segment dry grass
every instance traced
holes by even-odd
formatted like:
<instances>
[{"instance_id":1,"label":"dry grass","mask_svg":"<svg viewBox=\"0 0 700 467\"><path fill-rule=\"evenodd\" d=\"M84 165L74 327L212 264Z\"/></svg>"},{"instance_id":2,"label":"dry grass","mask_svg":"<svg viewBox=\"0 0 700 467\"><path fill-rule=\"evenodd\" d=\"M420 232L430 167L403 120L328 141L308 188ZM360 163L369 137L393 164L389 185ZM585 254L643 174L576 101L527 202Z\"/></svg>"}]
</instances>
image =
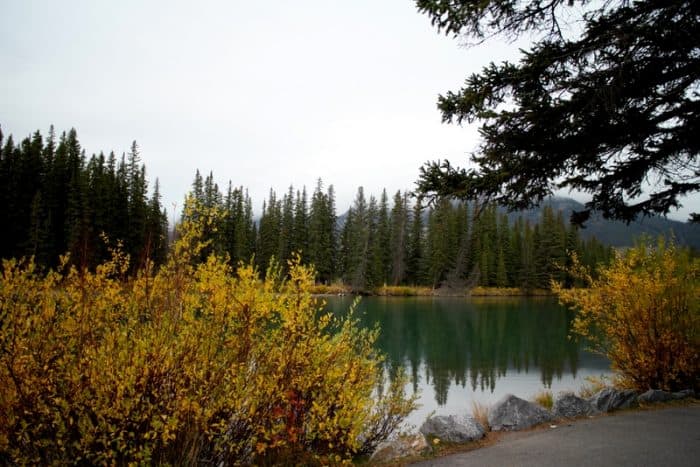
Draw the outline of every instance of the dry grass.
<instances>
[{"instance_id":1,"label":"dry grass","mask_svg":"<svg viewBox=\"0 0 700 467\"><path fill-rule=\"evenodd\" d=\"M548 410L552 409L554 401L552 391L543 389L536 393L533 397L533 401Z\"/></svg>"},{"instance_id":2,"label":"dry grass","mask_svg":"<svg viewBox=\"0 0 700 467\"><path fill-rule=\"evenodd\" d=\"M600 377L593 376L589 376L584 379L588 382L579 389L579 396L585 399L590 398L601 390L611 385L609 379L605 376L601 375Z\"/></svg>"},{"instance_id":3,"label":"dry grass","mask_svg":"<svg viewBox=\"0 0 700 467\"><path fill-rule=\"evenodd\" d=\"M481 424L485 431L490 431L490 426L488 420L488 416L489 406L480 402L476 401L472 401L472 416Z\"/></svg>"},{"instance_id":4,"label":"dry grass","mask_svg":"<svg viewBox=\"0 0 700 467\"><path fill-rule=\"evenodd\" d=\"M380 296L429 296L433 295L433 291L430 287L410 286L390 286L384 285L373 290L373 294Z\"/></svg>"},{"instance_id":5,"label":"dry grass","mask_svg":"<svg viewBox=\"0 0 700 467\"><path fill-rule=\"evenodd\" d=\"M511 297L534 296L552 296L552 292L544 289L525 290L520 288L498 287L490 287L478 286L473 288L469 291L469 295L473 297Z\"/></svg>"},{"instance_id":6,"label":"dry grass","mask_svg":"<svg viewBox=\"0 0 700 467\"><path fill-rule=\"evenodd\" d=\"M312 286L310 292L314 295L344 295L350 293L350 288L342 283L334 283L332 284L316 284Z\"/></svg>"}]
</instances>

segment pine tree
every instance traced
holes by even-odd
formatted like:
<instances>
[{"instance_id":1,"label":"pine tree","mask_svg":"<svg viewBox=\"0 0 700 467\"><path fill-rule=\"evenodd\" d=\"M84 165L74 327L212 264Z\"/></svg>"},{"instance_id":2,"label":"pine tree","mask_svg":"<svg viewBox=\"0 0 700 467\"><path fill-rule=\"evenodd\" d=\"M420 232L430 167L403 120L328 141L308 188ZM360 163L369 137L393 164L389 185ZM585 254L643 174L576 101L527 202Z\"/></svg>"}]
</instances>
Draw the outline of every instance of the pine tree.
<instances>
[{"instance_id":1,"label":"pine tree","mask_svg":"<svg viewBox=\"0 0 700 467\"><path fill-rule=\"evenodd\" d=\"M412 214L410 217L410 226L408 244L408 254L406 264L406 281L410 284L420 284L424 283L424 271L423 267L424 261L424 239L423 216L423 209L422 200L419 196L415 202L412 209Z\"/></svg>"},{"instance_id":2,"label":"pine tree","mask_svg":"<svg viewBox=\"0 0 700 467\"><path fill-rule=\"evenodd\" d=\"M191 194L194 199L200 203L204 203L204 182L202 176L197 168L194 180L192 185L192 189Z\"/></svg>"},{"instance_id":3,"label":"pine tree","mask_svg":"<svg viewBox=\"0 0 700 467\"><path fill-rule=\"evenodd\" d=\"M87 157L79 142L75 129L63 133L57 143L54 128L50 127L48 139L44 140L38 130L16 147L11 137L7 142L0 141L0 195L3 208L0 212L0 221L9 224L0 252L4 257L33 255L40 266L56 266L59 255L69 252L72 263L82 268L92 268L107 258L108 250L101 237L104 232L111 241L124 240L124 249L134 257L134 250L142 249L144 238L139 236L138 217L133 211L132 199L138 199L137 193L141 192L142 206L145 210L145 166L138 164L138 152L134 143L128 166L124 156L118 167L113 152L107 160L103 153Z\"/></svg>"},{"instance_id":4,"label":"pine tree","mask_svg":"<svg viewBox=\"0 0 700 467\"><path fill-rule=\"evenodd\" d=\"M67 176L65 218L64 229L67 249L71 254L72 262L80 267L88 267L90 256L92 252L88 243L90 236L86 204L87 192L87 181L82 169L85 157L78 141L75 129L70 129L65 143L67 154Z\"/></svg>"},{"instance_id":5,"label":"pine tree","mask_svg":"<svg viewBox=\"0 0 700 467\"><path fill-rule=\"evenodd\" d=\"M450 267L446 275L443 285L449 290L459 292L468 284L467 272L469 271L469 262L471 241L470 236L470 222L467 214L468 208L466 204L462 202L454 203L451 202L452 212L448 219L448 237L447 241L448 247L448 256L452 258Z\"/></svg>"},{"instance_id":6,"label":"pine tree","mask_svg":"<svg viewBox=\"0 0 700 467\"><path fill-rule=\"evenodd\" d=\"M255 223L253 217L252 201L247 190L243 196L243 214L240 218L240 224L237 228L237 232L240 232L241 237L238 242L239 248L241 249L240 256L244 261L252 260L255 250L257 232Z\"/></svg>"},{"instance_id":7,"label":"pine tree","mask_svg":"<svg viewBox=\"0 0 700 467\"><path fill-rule=\"evenodd\" d=\"M448 35L478 42L497 35L513 40L525 35L530 45L516 62L491 63L467 79L463 89L440 96L438 105L446 122L480 121L481 147L475 152L468 171L438 161L423 168L418 190L439 196L456 195L471 199L485 196L512 209L528 208L558 189L566 188L591 194L584 211L571 216L575 223L585 222L593 209L599 211L603 216L628 222L643 215L668 214L685 196L700 191L697 135L700 122L698 86L700 11L697 1L614 0L601 2L562 0L522 2L495 0L415 0L420 11L429 15L434 25ZM700 221L700 214L690 217Z\"/></svg>"},{"instance_id":8,"label":"pine tree","mask_svg":"<svg viewBox=\"0 0 700 467\"><path fill-rule=\"evenodd\" d=\"M153 193L149 202L145 244L148 257L154 262L156 266L163 264L167 257L168 242L167 231L168 227L167 216L167 211L162 208L159 180L156 177Z\"/></svg>"},{"instance_id":9,"label":"pine tree","mask_svg":"<svg viewBox=\"0 0 700 467\"><path fill-rule=\"evenodd\" d=\"M268 201L263 204L263 209L259 225L258 238L256 252L256 260L261 270L266 270L272 258L281 259L277 257L279 250L279 243L281 224L281 202L277 200L274 190L270 189Z\"/></svg>"},{"instance_id":10,"label":"pine tree","mask_svg":"<svg viewBox=\"0 0 700 467\"><path fill-rule=\"evenodd\" d=\"M400 191L397 191L393 200L393 206L390 217L390 242L389 240L391 281L394 286L403 283L407 273L407 266L409 225L407 199L406 195L402 195Z\"/></svg>"},{"instance_id":11,"label":"pine tree","mask_svg":"<svg viewBox=\"0 0 700 467\"><path fill-rule=\"evenodd\" d=\"M380 216L378 203L375 197L371 194L369 201L367 212L368 228L368 233L366 251L366 256L367 268L365 278L365 286L366 290L370 290L385 283L382 280L385 266L382 261L384 253L382 250L382 242L380 228Z\"/></svg>"},{"instance_id":12,"label":"pine tree","mask_svg":"<svg viewBox=\"0 0 700 467\"><path fill-rule=\"evenodd\" d=\"M286 265L287 260L291 258L293 246L294 226L294 208L295 202L293 186L290 185L287 194L284 195L282 202L282 206L279 235L279 244L276 256L280 261L284 269Z\"/></svg>"},{"instance_id":13,"label":"pine tree","mask_svg":"<svg viewBox=\"0 0 700 467\"><path fill-rule=\"evenodd\" d=\"M316 266L319 281L326 283L331 281L335 272L335 267L339 260L335 257L339 254L336 245L337 239L335 205L333 187L329 186L327 194L323 192L323 185L322 180L318 179L316 187L312 196L311 206L308 223L308 260Z\"/></svg>"},{"instance_id":14,"label":"pine tree","mask_svg":"<svg viewBox=\"0 0 700 467\"><path fill-rule=\"evenodd\" d=\"M371 219L363 187L359 187L352 207L348 212L342 238L343 242L342 249L344 258L344 281L350 285L354 291L363 291L367 290L369 270L369 263L370 227Z\"/></svg>"},{"instance_id":15,"label":"pine tree","mask_svg":"<svg viewBox=\"0 0 700 467\"><path fill-rule=\"evenodd\" d=\"M497 258L497 287L508 287L512 286L510 270L511 272L514 266L513 249L511 243L511 227L507 215L503 212L499 217L497 228L497 243L498 247Z\"/></svg>"},{"instance_id":16,"label":"pine tree","mask_svg":"<svg viewBox=\"0 0 700 467\"><path fill-rule=\"evenodd\" d=\"M523 232L521 252L521 256L519 278L520 287L527 291L533 290L537 285L537 281L535 265L535 256L537 236L528 222L526 221L523 228Z\"/></svg>"},{"instance_id":17,"label":"pine tree","mask_svg":"<svg viewBox=\"0 0 700 467\"><path fill-rule=\"evenodd\" d=\"M509 242L511 250L510 260L508 263L508 278L510 286L521 287L521 269L523 261L524 222L522 217L518 217L513 226L510 233L510 242Z\"/></svg>"},{"instance_id":18,"label":"pine tree","mask_svg":"<svg viewBox=\"0 0 700 467\"><path fill-rule=\"evenodd\" d=\"M292 232L291 247L291 251L300 254L302 262L307 262L309 257L309 220L308 203L306 187L303 186L301 193L297 190L294 211L294 223Z\"/></svg>"},{"instance_id":19,"label":"pine tree","mask_svg":"<svg viewBox=\"0 0 700 467\"><path fill-rule=\"evenodd\" d=\"M93 267L108 259L108 246L101 237L102 233L106 235L110 230L110 214L109 207L110 195L109 191L111 185L108 179L110 175L106 166L106 162L103 152L97 156L93 155L88 163L87 168L88 192L87 199L90 205L89 214L91 228L91 241L93 254L89 265Z\"/></svg>"},{"instance_id":20,"label":"pine tree","mask_svg":"<svg viewBox=\"0 0 700 467\"><path fill-rule=\"evenodd\" d=\"M447 275L448 271L454 266L454 257L450 254L453 247L450 243L451 238L450 233L452 223L453 209L449 199L441 199L429 213L428 220L428 228L426 242L426 269L431 286L435 288L442 284Z\"/></svg>"},{"instance_id":21,"label":"pine tree","mask_svg":"<svg viewBox=\"0 0 700 467\"><path fill-rule=\"evenodd\" d=\"M373 282L375 286L383 285L388 283L390 279L391 269L391 228L390 223L387 191L383 189L376 212L376 233L372 241Z\"/></svg>"}]
</instances>

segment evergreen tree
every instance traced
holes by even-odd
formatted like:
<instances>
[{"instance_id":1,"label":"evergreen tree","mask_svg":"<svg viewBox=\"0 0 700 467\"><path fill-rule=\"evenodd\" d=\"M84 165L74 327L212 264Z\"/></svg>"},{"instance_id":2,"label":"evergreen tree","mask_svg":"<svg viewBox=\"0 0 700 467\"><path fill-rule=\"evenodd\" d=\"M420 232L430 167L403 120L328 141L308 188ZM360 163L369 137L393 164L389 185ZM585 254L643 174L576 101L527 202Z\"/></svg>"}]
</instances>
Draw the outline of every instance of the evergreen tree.
<instances>
[{"instance_id":1,"label":"evergreen tree","mask_svg":"<svg viewBox=\"0 0 700 467\"><path fill-rule=\"evenodd\" d=\"M284 196L282 200L282 207L280 224L278 253L276 255L281 262L283 269L286 265L286 261L291 258L291 255L293 251L294 221L294 207L295 203L293 186L290 185L288 191Z\"/></svg>"},{"instance_id":2,"label":"evergreen tree","mask_svg":"<svg viewBox=\"0 0 700 467\"><path fill-rule=\"evenodd\" d=\"M241 262L246 263L252 259L255 253L256 239L257 234L254 223L252 209L252 202L247 191L243 187L233 188L231 180L229 181L227 194L224 204L224 217L222 225L222 243L224 251L228 254L232 265L236 266Z\"/></svg>"},{"instance_id":3,"label":"evergreen tree","mask_svg":"<svg viewBox=\"0 0 700 467\"><path fill-rule=\"evenodd\" d=\"M89 242L90 235L87 208L87 182L83 169L85 157L78 141L75 129L71 129L65 141L67 157L67 175L65 221L64 227L67 249L71 254L73 262L80 267L88 267L91 253Z\"/></svg>"},{"instance_id":4,"label":"evergreen tree","mask_svg":"<svg viewBox=\"0 0 700 467\"><path fill-rule=\"evenodd\" d=\"M2 257L34 255L39 266L55 267L60 254L71 253L70 259L76 266L90 268L102 262L109 254L102 237L103 232L111 241L123 240L125 252L131 253L133 259L137 256L134 252L142 251L145 239L144 220L146 205L146 193L145 166L139 164L138 150L134 142L128 166L124 158L118 166L113 153L107 158L101 153L87 157L79 142L75 129L62 133L58 141L53 126L45 140L38 130L16 146L11 137L6 140L0 136L0 201L3 207L0 211L0 221L7 225L0 251Z\"/></svg>"},{"instance_id":5,"label":"evergreen tree","mask_svg":"<svg viewBox=\"0 0 700 467\"><path fill-rule=\"evenodd\" d=\"M497 262L496 267L497 273L496 282L496 286L501 287L508 287L512 286L510 270L511 272L514 265L513 254L513 250L511 246L511 228L506 214L502 213L499 218L497 227L498 231L497 238Z\"/></svg>"},{"instance_id":6,"label":"evergreen tree","mask_svg":"<svg viewBox=\"0 0 700 467\"><path fill-rule=\"evenodd\" d=\"M379 208L375 196L370 196L367 212L368 230L366 253L367 270L365 276L365 286L368 291L375 287L383 285L382 279L385 266L382 261L384 253L381 248L382 241L380 229L380 217Z\"/></svg>"},{"instance_id":7,"label":"evergreen tree","mask_svg":"<svg viewBox=\"0 0 700 467\"><path fill-rule=\"evenodd\" d=\"M376 211L376 218L375 225L376 231L372 241L373 283L376 286L387 284L390 280L391 268L391 231L387 191L383 189Z\"/></svg>"},{"instance_id":8,"label":"evergreen tree","mask_svg":"<svg viewBox=\"0 0 700 467\"><path fill-rule=\"evenodd\" d=\"M700 9L698 1L616 0L601 2L562 0L522 2L499 0L416 0L419 10L429 15L435 27L449 34L478 41L498 35L514 39L524 35L532 42L518 62L492 63L467 79L464 88L438 98L444 121L481 121L482 146L474 155L472 170L457 169L439 161L423 168L419 190L441 196L457 194L471 200L483 195L514 210L532 206L557 189L567 188L591 194L584 211L571 216L575 223L585 222L593 209L606 217L628 222L640 215L665 214L679 206L682 197L700 191L699 147L695 136L700 125L699 65ZM564 28L562 20L577 27Z\"/></svg>"},{"instance_id":9,"label":"evergreen tree","mask_svg":"<svg viewBox=\"0 0 700 467\"><path fill-rule=\"evenodd\" d=\"M510 239L509 243L510 247L510 256L507 264L508 282L510 286L517 287L521 286L521 267L523 263L524 223L522 217L518 217L510 231Z\"/></svg>"},{"instance_id":10,"label":"evergreen tree","mask_svg":"<svg viewBox=\"0 0 700 467\"><path fill-rule=\"evenodd\" d=\"M256 226L253 217L252 201L247 191L242 195L243 203L243 209L239 224L237 224L237 232L239 232L240 237L237 244L240 249L240 258L246 261L252 258L254 254L257 234Z\"/></svg>"},{"instance_id":11,"label":"evergreen tree","mask_svg":"<svg viewBox=\"0 0 700 467\"><path fill-rule=\"evenodd\" d=\"M343 266L344 281L357 291L363 291L367 290L369 270L369 255L371 223L369 210L363 187L359 187L352 207L348 212L342 238L343 243L342 247L344 268Z\"/></svg>"},{"instance_id":12,"label":"evergreen tree","mask_svg":"<svg viewBox=\"0 0 700 467\"><path fill-rule=\"evenodd\" d=\"M167 258L168 238L168 231L167 211L162 207L159 180L156 178L153 193L149 202L147 220L145 244L145 249L147 256L157 265L163 264Z\"/></svg>"},{"instance_id":13,"label":"evergreen tree","mask_svg":"<svg viewBox=\"0 0 700 467\"><path fill-rule=\"evenodd\" d=\"M338 253L336 246L337 242L335 204L333 187L329 186L327 194L323 192L323 184L321 179L318 179L312 198L308 224L308 260L317 267L318 280L325 284L331 281L335 272L335 266L338 261L336 257Z\"/></svg>"},{"instance_id":14,"label":"evergreen tree","mask_svg":"<svg viewBox=\"0 0 700 467\"><path fill-rule=\"evenodd\" d=\"M194 199L200 203L204 204L205 200L204 199L204 181L198 169L197 168L194 180L192 185L192 189L191 194Z\"/></svg>"},{"instance_id":15,"label":"evergreen tree","mask_svg":"<svg viewBox=\"0 0 700 467\"><path fill-rule=\"evenodd\" d=\"M467 208L466 204L462 202L454 203L450 203L452 209L447 221L447 228L448 236L447 240L448 250L448 255L451 259L451 265L446 275L442 285L451 292L459 292L466 286L469 279L467 273L469 265L469 257L471 253L470 224L467 213Z\"/></svg>"},{"instance_id":16,"label":"evergreen tree","mask_svg":"<svg viewBox=\"0 0 700 467\"><path fill-rule=\"evenodd\" d=\"M420 284L424 283L424 242L423 209L422 200L419 196L415 202L412 209L412 214L410 217L410 226L408 244L408 254L406 264L406 281L410 284Z\"/></svg>"},{"instance_id":17,"label":"evergreen tree","mask_svg":"<svg viewBox=\"0 0 700 467\"><path fill-rule=\"evenodd\" d=\"M301 193L297 190L294 211L294 222L291 241L291 251L300 254L303 262L309 261L309 220L308 203L306 187L303 186Z\"/></svg>"},{"instance_id":18,"label":"evergreen tree","mask_svg":"<svg viewBox=\"0 0 700 467\"><path fill-rule=\"evenodd\" d=\"M263 204L263 210L260 218L258 236L256 251L256 261L261 270L266 270L272 258L281 259L277 256L279 253L279 242L281 226L281 202L277 200L276 193L271 188L267 202Z\"/></svg>"},{"instance_id":19,"label":"evergreen tree","mask_svg":"<svg viewBox=\"0 0 700 467\"><path fill-rule=\"evenodd\" d=\"M133 141L128 157L128 216L129 220L128 225L128 241L133 267L139 268L143 266L147 257L147 253L145 249L146 231L148 211L147 190L147 185L145 175L145 167L141 162L140 155L136 141Z\"/></svg>"},{"instance_id":20,"label":"evergreen tree","mask_svg":"<svg viewBox=\"0 0 700 467\"><path fill-rule=\"evenodd\" d=\"M212 170L209 174L205 179L203 188L202 199L203 206L207 208L212 208L221 207L222 203L222 197L218 185L214 180Z\"/></svg>"},{"instance_id":21,"label":"evergreen tree","mask_svg":"<svg viewBox=\"0 0 700 467\"><path fill-rule=\"evenodd\" d=\"M110 240L116 242L120 240L126 242L130 239L129 228L130 222L130 206L129 183L128 171L125 154L123 154L113 171L114 175L114 185L111 196L111 208L113 224L110 234ZM109 164L114 167L111 163L112 159L116 163L116 159L112 153ZM127 252L132 250L129 245L125 244L124 246Z\"/></svg>"},{"instance_id":22,"label":"evergreen tree","mask_svg":"<svg viewBox=\"0 0 700 467\"><path fill-rule=\"evenodd\" d=\"M406 195L402 195L400 191L397 191L393 200L393 206L390 217L390 236L389 243L391 280L391 284L397 285L402 284L407 274L408 240L409 232L408 204Z\"/></svg>"},{"instance_id":23,"label":"evergreen tree","mask_svg":"<svg viewBox=\"0 0 700 467\"><path fill-rule=\"evenodd\" d=\"M450 233L451 229L453 210L452 205L447 198L441 200L436 204L435 208L430 210L428 218L428 229L426 241L426 269L428 276L430 285L434 288L438 287L446 277L447 273L454 266L452 252L453 245L450 244L451 237Z\"/></svg>"},{"instance_id":24,"label":"evergreen tree","mask_svg":"<svg viewBox=\"0 0 700 467\"><path fill-rule=\"evenodd\" d=\"M91 239L93 243L92 247L93 255L89 266L93 267L101 263L109 257L108 246L100 236L110 231L110 220L111 214L109 210L110 204L110 183L108 170L104 154L100 152L99 156L93 155L88 163L87 168L88 192L87 199L90 205L89 220L92 232Z\"/></svg>"},{"instance_id":25,"label":"evergreen tree","mask_svg":"<svg viewBox=\"0 0 700 467\"><path fill-rule=\"evenodd\" d=\"M539 279L537 273L537 266L540 264L536 256L536 252L539 244L539 230L537 224L533 227L526 221L524 227L521 262L520 273L520 287L527 291L531 291L537 287Z\"/></svg>"}]
</instances>

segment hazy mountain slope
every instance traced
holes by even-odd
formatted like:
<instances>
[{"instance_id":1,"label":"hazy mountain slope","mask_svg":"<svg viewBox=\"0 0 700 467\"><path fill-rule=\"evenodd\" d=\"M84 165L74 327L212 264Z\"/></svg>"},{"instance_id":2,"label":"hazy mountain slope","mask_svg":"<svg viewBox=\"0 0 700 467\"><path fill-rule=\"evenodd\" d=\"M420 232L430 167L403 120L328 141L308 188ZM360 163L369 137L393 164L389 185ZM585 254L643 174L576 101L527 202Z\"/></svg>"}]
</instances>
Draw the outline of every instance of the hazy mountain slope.
<instances>
[{"instance_id":1,"label":"hazy mountain slope","mask_svg":"<svg viewBox=\"0 0 700 467\"><path fill-rule=\"evenodd\" d=\"M585 228L581 230L581 235L586 238L594 236L602 242L614 246L632 246L635 239L645 234L654 238L661 234L667 235L673 233L678 244L686 245L700 250L700 225L681 222L664 218L659 216L643 218L633 222L628 225L623 222L606 220L597 214L593 214L587 223ZM555 197L546 201L543 206L549 204L556 211L562 210L566 219L572 211L584 209L584 205L570 198ZM511 220L521 216L533 222L539 222L543 212L541 208L508 214Z\"/></svg>"}]
</instances>

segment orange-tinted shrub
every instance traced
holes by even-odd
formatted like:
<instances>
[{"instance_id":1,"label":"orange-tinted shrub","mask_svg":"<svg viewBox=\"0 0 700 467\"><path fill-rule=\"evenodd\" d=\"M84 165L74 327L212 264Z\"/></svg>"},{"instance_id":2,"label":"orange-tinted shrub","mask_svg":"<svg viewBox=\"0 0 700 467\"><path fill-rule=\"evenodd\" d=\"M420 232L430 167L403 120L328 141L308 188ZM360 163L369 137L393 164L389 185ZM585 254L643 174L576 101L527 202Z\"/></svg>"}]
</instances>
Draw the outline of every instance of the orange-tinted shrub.
<instances>
[{"instance_id":1,"label":"orange-tinted shrub","mask_svg":"<svg viewBox=\"0 0 700 467\"><path fill-rule=\"evenodd\" d=\"M576 308L578 312L573 324L573 332L587 339L594 350L607 356L624 384L641 390L652 389L678 390L697 386L700 376L700 261L691 257L689 252L660 241L656 247L638 246L618 255L611 265L600 269L598 278L594 279L575 261L576 275L588 284L588 288L566 290L559 283L553 286L561 301Z\"/></svg>"},{"instance_id":2,"label":"orange-tinted shrub","mask_svg":"<svg viewBox=\"0 0 700 467\"><path fill-rule=\"evenodd\" d=\"M379 398L375 390L385 384L381 357L372 346L378 332L359 329L352 317L340 320L321 311L321 304L310 295L314 269L291 261L286 280L273 271L263 280L252 266L240 265L235 275L223 259L212 255L203 264L193 264L203 246L201 232L216 212L184 223L169 260L157 273L147 268L132 280L123 280L129 260L116 249L112 259L94 272L69 269L39 275L32 262L5 261L0 292L0 463L35 464L211 463L216 464L276 462L299 457L308 462L340 461L369 450L390 433L413 407L413 400L404 399L402 378L395 380Z\"/></svg>"}]
</instances>

